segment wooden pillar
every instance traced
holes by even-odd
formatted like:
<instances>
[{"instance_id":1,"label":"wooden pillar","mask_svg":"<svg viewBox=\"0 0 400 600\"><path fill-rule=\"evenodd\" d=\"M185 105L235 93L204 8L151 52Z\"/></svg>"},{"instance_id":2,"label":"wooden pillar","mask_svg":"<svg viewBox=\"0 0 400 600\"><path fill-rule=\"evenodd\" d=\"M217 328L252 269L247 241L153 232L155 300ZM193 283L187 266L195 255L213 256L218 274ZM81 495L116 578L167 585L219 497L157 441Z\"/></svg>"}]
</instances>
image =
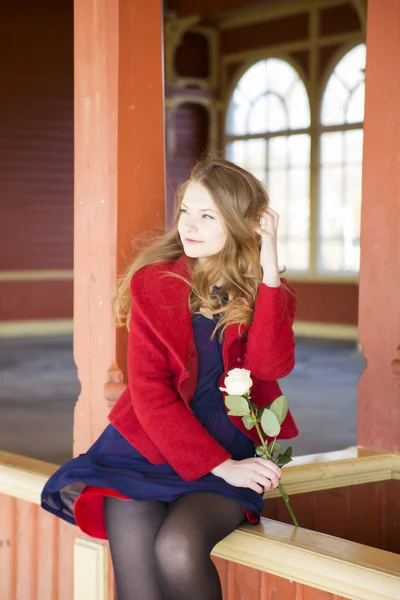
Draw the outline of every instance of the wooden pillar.
<instances>
[{"instance_id":1,"label":"wooden pillar","mask_svg":"<svg viewBox=\"0 0 400 600\"><path fill-rule=\"evenodd\" d=\"M164 155L162 17L160 0L76 0L74 9L75 91L75 195L74 354L81 386L81 393L75 409L74 434L74 455L85 451L107 424L108 400L115 400L121 392L125 360L125 331L115 329L111 308L117 273L125 264L125 257L131 256L131 239L145 231L164 230Z\"/></svg>"},{"instance_id":2,"label":"wooden pillar","mask_svg":"<svg viewBox=\"0 0 400 600\"><path fill-rule=\"evenodd\" d=\"M400 181L399 164L400 142L400 85L399 68L400 46L400 2L396 0L369 0L367 24L366 98L364 132L363 197L362 201L359 336L366 366L359 384L358 415L358 444L388 451L400 451L400 390L394 374L400 357L395 353L400 343Z\"/></svg>"}]
</instances>

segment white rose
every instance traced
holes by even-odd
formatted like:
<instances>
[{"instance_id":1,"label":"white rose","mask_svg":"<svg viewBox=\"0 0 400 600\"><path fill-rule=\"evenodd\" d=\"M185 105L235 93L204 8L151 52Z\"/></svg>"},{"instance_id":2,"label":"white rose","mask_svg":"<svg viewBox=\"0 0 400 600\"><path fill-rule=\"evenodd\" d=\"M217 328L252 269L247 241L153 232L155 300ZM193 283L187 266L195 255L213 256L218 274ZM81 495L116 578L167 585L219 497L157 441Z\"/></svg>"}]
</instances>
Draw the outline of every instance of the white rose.
<instances>
[{"instance_id":1,"label":"white rose","mask_svg":"<svg viewBox=\"0 0 400 600\"><path fill-rule=\"evenodd\" d=\"M250 371L245 369L236 368L229 371L224 381L226 388L221 388L220 387L221 391L226 391L230 395L237 395L241 396L248 392L253 384L252 380L250 376Z\"/></svg>"}]
</instances>

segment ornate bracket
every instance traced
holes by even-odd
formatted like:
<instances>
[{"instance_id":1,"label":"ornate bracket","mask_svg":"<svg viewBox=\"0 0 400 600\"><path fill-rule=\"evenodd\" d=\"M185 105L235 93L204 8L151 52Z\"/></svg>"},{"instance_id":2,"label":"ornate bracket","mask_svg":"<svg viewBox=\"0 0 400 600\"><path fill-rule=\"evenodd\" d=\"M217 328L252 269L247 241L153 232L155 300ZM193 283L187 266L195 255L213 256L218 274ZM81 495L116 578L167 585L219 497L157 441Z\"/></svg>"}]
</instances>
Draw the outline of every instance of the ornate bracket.
<instances>
[{"instance_id":1,"label":"ornate bracket","mask_svg":"<svg viewBox=\"0 0 400 600\"><path fill-rule=\"evenodd\" d=\"M392 370L392 372L399 386L400 386L400 344L399 344L396 350L396 354L394 359L391 364Z\"/></svg>"},{"instance_id":2,"label":"ornate bracket","mask_svg":"<svg viewBox=\"0 0 400 600\"><path fill-rule=\"evenodd\" d=\"M107 372L107 377L108 381L104 384L104 396L107 401L108 407L110 410L115 404L118 399L127 386L123 380L123 373L119 368L116 362L112 362Z\"/></svg>"}]
</instances>

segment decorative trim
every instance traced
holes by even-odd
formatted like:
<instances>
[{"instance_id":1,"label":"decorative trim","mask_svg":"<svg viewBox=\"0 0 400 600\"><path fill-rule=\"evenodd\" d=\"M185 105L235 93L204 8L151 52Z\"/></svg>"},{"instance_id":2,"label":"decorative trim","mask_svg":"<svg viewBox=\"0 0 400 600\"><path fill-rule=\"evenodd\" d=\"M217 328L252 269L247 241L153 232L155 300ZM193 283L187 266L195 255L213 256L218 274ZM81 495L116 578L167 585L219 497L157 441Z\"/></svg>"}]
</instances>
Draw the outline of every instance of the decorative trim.
<instances>
[{"instance_id":1,"label":"decorative trim","mask_svg":"<svg viewBox=\"0 0 400 600\"><path fill-rule=\"evenodd\" d=\"M391 600L400 597L400 567L398 555L331 536L318 533L262 518L259 526L245 525L237 529L214 547L212 555L262 571L321 590L355 600Z\"/></svg>"},{"instance_id":2,"label":"decorative trim","mask_svg":"<svg viewBox=\"0 0 400 600\"><path fill-rule=\"evenodd\" d=\"M176 86L181 87L194 86L205 89L214 89L217 85L218 81L217 74L218 59L219 39L219 33L215 28L197 25L200 18L197 14L185 18L165 21L164 29L165 37L165 78L167 86ZM175 54L177 49L181 43L183 37L188 31L202 35L208 41L209 57L209 76L205 78L189 77L182 77L176 72L175 65Z\"/></svg>"},{"instance_id":3,"label":"decorative trim","mask_svg":"<svg viewBox=\"0 0 400 600\"><path fill-rule=\"evenodd\" d=\"M244 7L241 11L236 9L221 12L217 14L216 19L219 29L223 30L232 29L265 21L278 19L286 16L290 16L302 13L307 13L310 9L315 8L323 9L343 4L348 4L348 0L291 0L293 1L280 4L271 4L251 9Z\"/></svg>"},{"instance_id":4,"label":"decorative trim","mask_svg":"<svg viewBox=\"0 0 400 600\"><path fill-rule=\"evenodd\" d=\"M355 447L346 450L299 457L294 458L292 463L283 469L283 483L289 496L294 494L305 493L354 485L384 481L400 477L400 455ZM275 490L265 494L263 498L279 497L279 492Z\"/></svg>"},{"instance_id":5,"label":"decorative trim","mask_svg":"<svg viewBox=\"0 0 400 600\"><path fill-rule=\"evenodd\" d=\"M17 337L40 337L54 335L58 335L73 334L73 319L47 319L45 320L28 320L8 321L0 322L0 338Z\"/></svg>"},{"instance_id":6,"label":"decorative trim","mask_svg":"<svg viewBox=\"0 0 400 600\"><path fill-rule=\"evenodd\" d=\"M200 17L199 15L192 15L188 17L171 20L166 20L164 24L164 40L165 62L165 79L166 85L171 85L174 81L176 77L174 66L175 53L177 48L180 44L184 34L199 21Z\"/></svg>"},{"instance_id":7,"label":"decorative trim","mask_svg":"<svg viewBox=\"0 0 400 600\"><path fill-rule=\"evenodd\" d=\"M39 281L62 280L73 280L73 270L65 269L60 270L30 270L0 271L0 282L16 282Z\"/></svg>"},{"instance_id":8,"label":"decorative trim","mask_svg":"<svg viewBox=\"0 0 400 600\"><path fill-rule=\"evenodd\" d=\"M56 465L3 451L0 451L0 493L29 502L40 505L40 493L46 481L59 467Z\"/></svg>"},{"instance_id":9,"label":"decorative trim","mask_svg":"<svg viewBox=\"0 0 400 600\"><path fill-rule=\"evenodd\" d=\"M107 545L103 542L90 540L82 536L75 538L74 547L74 600L107 600L108 592L108 558Z\"/></svg>"},{"instance_id":10,"label":"decorative trim","mask_svg":"<svg viewBox=\"0 0 400 600\"><path fill-rule=\"evenodd\" d=\"M359 274L349 275L331 274L318 274L306 273L302 274L298 272L292 272L288 269L285 273L285 277L287 277L291 282L321 284L319 283L346 284L359 284Z\"/></svg>"},{"instance_id":11,"label":"decorative trim","mask_svg":"<svg viewBox=\"0 0 400 600\"><path fill-rule=\"evenodd\" d=\"M297 320L294 321L294 330L295 336L298 336L344 340L350 340L358 341L358 326L354 325L318 322L312 322Z\"/></svg>"}]
</instances>

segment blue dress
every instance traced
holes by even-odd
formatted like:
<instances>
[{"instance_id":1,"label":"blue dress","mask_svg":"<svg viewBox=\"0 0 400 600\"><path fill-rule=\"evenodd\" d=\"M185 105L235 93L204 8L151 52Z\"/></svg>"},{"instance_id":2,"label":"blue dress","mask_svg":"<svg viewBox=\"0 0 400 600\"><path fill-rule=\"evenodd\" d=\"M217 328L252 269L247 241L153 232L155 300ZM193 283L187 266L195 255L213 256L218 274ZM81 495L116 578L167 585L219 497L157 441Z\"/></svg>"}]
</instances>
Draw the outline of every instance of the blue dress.
<instances>
[{"instance_id":1,"label":"blue dress","mask_svg":"<svg viewBox=\"0 0 400 600\"><path fill-rule=\"evenodd\" d=\"M87 452L67 462L50 477L42 490L41 503L43 508L72 524L78 524L84 532L94 537L107 538L102 511L104 495L110 495L133 500L158 500L171 502L188 493L205 491L217 493L236 500L244 507L247 519L252 523L257 524L263 508L263 495L250 489L232 486L219 477L209 473L195 481L187 482L168 464L153 465L122 436L110 423ZM249 458L255 455L253 442L232 423L226 412L223 397L219 389L219 379L223 372L222 345L217 336L212 340L210 338L216 324L214 320L197 314L192 317L195 344L198 354L198 377L196 391L190 405L197 418L213 437L237 460ZM104 493L104 489L115 490L115 494Z\"/></svg>"}]
</instances>

